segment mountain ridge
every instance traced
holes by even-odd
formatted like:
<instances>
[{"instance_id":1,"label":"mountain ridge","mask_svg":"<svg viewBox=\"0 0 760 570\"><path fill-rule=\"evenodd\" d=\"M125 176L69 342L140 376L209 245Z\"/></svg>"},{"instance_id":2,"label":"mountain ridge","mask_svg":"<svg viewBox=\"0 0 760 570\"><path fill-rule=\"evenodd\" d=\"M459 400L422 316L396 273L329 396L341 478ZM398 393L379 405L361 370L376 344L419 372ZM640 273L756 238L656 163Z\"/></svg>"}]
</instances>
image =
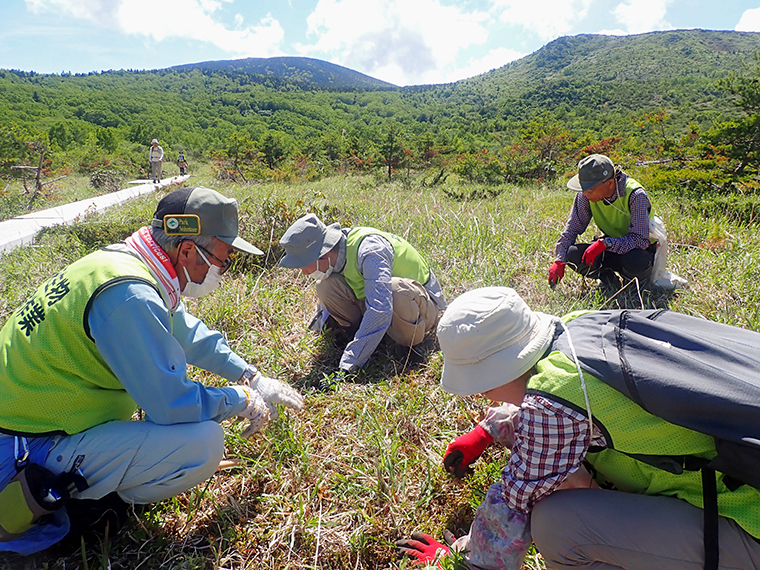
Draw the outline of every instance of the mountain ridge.
<instances>
[{"instance_id":1,"label":"mountain ridge","mask_svg":"<svg viewBox=\"0 0 760 570\"><path fill-rule=\"evenodd\" d=\"M172 66L168 70L188 71L193 69L219 71L229 71L264 76L273 76L289 78L295 83L307 88L312 84L322 88L336 90L354 90L358 89L377 90L398 89L397 86L343 66L313 58L294 56L279 56L268 58L247 58L231 60L217 60Z\"/></svg>"}]
</instances>

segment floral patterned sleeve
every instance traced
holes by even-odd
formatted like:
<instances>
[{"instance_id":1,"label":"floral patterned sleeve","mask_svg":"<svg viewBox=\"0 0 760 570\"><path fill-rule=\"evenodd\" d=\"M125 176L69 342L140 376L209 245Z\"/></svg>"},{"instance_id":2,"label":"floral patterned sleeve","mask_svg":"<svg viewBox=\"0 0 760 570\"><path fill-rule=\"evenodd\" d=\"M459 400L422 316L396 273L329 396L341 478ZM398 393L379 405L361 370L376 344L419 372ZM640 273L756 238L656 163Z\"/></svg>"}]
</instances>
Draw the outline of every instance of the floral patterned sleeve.
<instances>
[{"instance_id":1,"label":"floral patterned sleeve","mask_svg":"<svg viewBox=\"0 0 760 570\"><path fill-rule=\"evenodd\" d=\"M497 407L487 408L486 417L480 422L480 426L491 435L495 442L499 443L510 449L514 443L514 434L520 408L512 404L505 403Z\"/></svg>"},{"instance_id":2,"label":"floral patterned sleeve","mask_svg":"<svg viewBox=\"0 0 760 570\"><path fill-rule=\"evenodd\" d=\"M532 541L530 531L530 515L511 510L504 501L500 482L491 486L484 501L477 509L469 534L458 539L451 547L455 550L465 550L465 558L473 567L484 570L519 570L522 566L527 551Z\"/></svg>"}]
</instances>

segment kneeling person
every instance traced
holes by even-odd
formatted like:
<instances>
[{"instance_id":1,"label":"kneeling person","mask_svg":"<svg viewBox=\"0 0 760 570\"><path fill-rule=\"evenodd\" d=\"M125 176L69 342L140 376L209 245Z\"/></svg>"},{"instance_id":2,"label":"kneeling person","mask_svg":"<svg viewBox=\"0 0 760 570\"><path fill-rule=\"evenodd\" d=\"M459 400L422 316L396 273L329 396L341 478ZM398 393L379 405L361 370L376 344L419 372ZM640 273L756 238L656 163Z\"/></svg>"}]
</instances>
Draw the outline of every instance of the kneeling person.
<instances>
[{"instance_id":1,"label":"kneeling person","mask_svg":"<svg viewBox=\"0 0 760 570\"><path fill-rule=\"evenodd\" d=\"M15 311L0 331L0 550L28 555L60 541L70 528L67 506L78 508L83 501L119 496L114 500L137 504L157 502L186 491L212 476L224 453L224 434L219 422L237 415L251 422L243 436L254 433L277 414L276 403L300 409L303 397L287 384L264 376L230 348L222 335L185 311L182 297L201 297L214 289L231 263L230 255L236 250L258 255L262 252L238 236L238 203L204 187L173 191L160 201L150 226L141 228L121 244L112 245L83 257L43 283L25 304ZM212 388L187 378L188 362L240 385ZM130 421L138 406L144 411L146 421Z\"/></svg>"},{"instance_id":2,"label":"kneeling person","mask_svg":"<svg viewBox=\"0 0 760 570\"><path fill-rule=\"evenodd\" d=\"M339 367L343 372L352 373L365 365L385 334L401 346L413 346L422 342L427 333L435 330L440 310L446 309L446 302L439 283L423 257L406 241L398 236L369 227L341 228L337 222L327 226L313 214L307 214L298 220L286 231L280 242L286 253L279 263L282 267L299 269L317 281L316 292L326 314L319 320L319 326L326 324L329 316L353 338L344 350Z\"/></svg>"},{"instance_id":3,"label":"kneeling person","mask_svg":"<svg viewBox=\"0 0 760 570\"><path fill-rule=\"evenodd\" d=\"M619 274L626 282L636 278L644 285L648 284L657 247L656 240L650 239L649 222L653 215L650 201L644 188L635 180L616 167L607 156L595 154L582 159L578 165L578 173L566 184L569 189L577 192L569 218L556 246L556 260L549 270L548 282L552 287L563 278L566 264L582 275L599 280L607 293L614 293L621 285ZM604 235L592 243L576 243L577 238L586 230L592 219Z\"/></svg>"}]
</instances>

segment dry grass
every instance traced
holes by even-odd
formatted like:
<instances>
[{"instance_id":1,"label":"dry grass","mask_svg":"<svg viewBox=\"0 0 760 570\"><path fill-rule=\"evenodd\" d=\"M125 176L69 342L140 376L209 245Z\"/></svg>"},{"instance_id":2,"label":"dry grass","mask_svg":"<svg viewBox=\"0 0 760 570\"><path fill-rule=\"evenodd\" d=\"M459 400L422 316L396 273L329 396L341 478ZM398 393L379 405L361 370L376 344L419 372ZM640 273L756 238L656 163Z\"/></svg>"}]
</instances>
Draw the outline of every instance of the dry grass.
<instances>
[{"instance_id":1,"label":"dry grass","mask_svg":"<svg viewBox=\"0 0 760 570\"><path fill-rule=\"evenodd\" d=\"M176 498L135 512L126 527L105 541L90 540L83 546L58 546L31 558L0 557L0 568L152 568L401 569L413 564L396 556L392 542L418 529L439 536L446 527L458 534L465 533L478 503L504 463L504 451L493 446L478 463L474 476L457 482L441 470L441 456L450 438L472 427L485 402L451 396L438 388L442 361L432 342L421 356L382 343L360 383L348 383L322 393L313 388L336 367L341 353L329 337L319 337L305 329L316 304L312 288L303 276L276 267L277 241L289 220L312 208L346 223L369 225L406 236L429 260L450 299L468 289L489 284L515 287L533 308L558 315L579 308L600 308L605 301L577 276L569 275L554 292L547 287L545 273L552 260L553 245L566 218L572 196L556 188L506 188L501 195L487 200L453 201L439 190L380 185L366 179L335 178L308 185L273 185L216 188L241 200L244 233L266 251L265 257L243 261L215 294L190 306L190 311L225 333L234 349L267 372L297 385L308 396L305 410L284 415L251 440L239 439L240 424L226 423L228 457L241 463L221 471L207 483ZM755 329L760 328L759 248L757 231L715 219L708 228L701 219L682 217L665 198L653 197L668 226L674 247L670 267L690 281L690 287L675 295L641 296L646 306L664 306ZM1 257L0 314L5 317L42 278L99 244L72 240L70 231L49 234L39 247ZM152 196L98 218L103 225L135 228L151 215L159 196ZM213 384L221 381L212 375L192 369L192 377ZM278 218L265 216L264 204L280 203ZM541 568L540 556L532 554L525 560L528 568ZM625 301L636 304L637 294Z\"/></svg>"}]
</instances>

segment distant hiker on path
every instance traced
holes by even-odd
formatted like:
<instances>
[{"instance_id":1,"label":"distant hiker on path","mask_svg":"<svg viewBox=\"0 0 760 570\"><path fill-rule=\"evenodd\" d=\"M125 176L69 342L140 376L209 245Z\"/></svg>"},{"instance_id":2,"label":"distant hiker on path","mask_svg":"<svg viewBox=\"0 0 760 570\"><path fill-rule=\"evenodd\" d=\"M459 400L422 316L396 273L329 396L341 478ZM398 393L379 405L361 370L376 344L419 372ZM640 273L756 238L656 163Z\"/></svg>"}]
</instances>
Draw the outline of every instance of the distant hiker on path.
<instances>
[{"instance_id":1,"label":"distant hiker on path","mask_svg":"<svg viewBox=\"0 0 760 570\"><path fill-rule=\"evenodd\" d=\"M499 442L512 449L498 484L493 484L477 510L469 534L455 541L453 548L470 551L466 556L474 567L495 570L519 570L532 539L550 569L580 568L641 570L666 569L674 570L760 568L760 475L757 468L758 432L757 370L760 365L760 333L668 311L581 311L559 318L531 310L513 289L489 286L465 293L451 303L438 324L438 338L444 357L441 386L456 395L479 395L504 404L490 409L485 418L474 430L451 441L445 453L444 467L461 478L490 443ZM449 552L449 547L422 533L398 542L402 551L427 563Z\"/></svg>"},{"instance_id":2,"label":"distant hiker on path","mask_svg":"<svg viewBox=\"0 0 760 570\"><path fill-rule=\"evenodd\" d=\"M151 165L152 179L153 183L161 182L162 164L164 156L164 152L157 139L153 139L151 143L151 147L149 150L149 161Z\"/></svg>"},{"instance_id":3,"label":"distant hiker on path","mask_svg":"<svg viewBox=\"0 0 760 570\"><path fill-rule=\"evenodd\" d=\"M183 151L179 151L179 154L177 163L179 168L180 174L180 176L184 176L187 168L187 164Z\"/></svg>"},{"instance_id":4,"label":"distant hiker on path","mask_svg":"<svg viewBox=\"0 0 760 570\"><path fill-rule=\"evenodd\" d=\"M566 264L582 275L599 280L606 294L611 295L622 287L619 275L627 282L637 277L642 288L648 285L657 248L656 239L650 239L650 220L653 216L651 204L644 188L620 169L616 169L610 159L603 155L595 154L582 159L578 165L578 173L567 184L568 188L576 192L569 218L555 248L556 260L548 271L548 283L553 287L563 279ZM591 243L576 243L576 239L586 230L592 219L603 234Z\"/></svg>"},{"instance_id":5,"label":"distant hiker on path","mask_svg":"<svg viewBox=\"0 0 760 570\"><path fill-rule=\"evenodd\" d=\"M435 328L440 313L447 305L441 288L434 274L418 251L401 237L369 227L341 228L337 222L327 226L312 213L299 218L285 233L279 242L287 254L279 262L281 267L298 269L316 281L316 291L321 305L310 327L320 333L325 326L345 332L350 339L340 359L338 375L356 373L368 360L386 334L399 345L409 347L417 345Z\"/></svg>"},{"instance_id":6,"label":"distant hiker on path","mask_svg":"<svg viewBox=\"0 0 760 570\"><path fill-rule=\"evenodd\" d=\"M236 250L258 255L263 252L238 236L238 210L236 201L204 187L178 189L160 200L151 223L120 243L89 254L48 279L12 316L0 331L0 550L30 555L61 540L71 528L69 515L98 508L126 511L126 505L151 503L174 497L211 477L224 453L224 433L219 423L236 415L250 422L242 437L252 435L277 416L277 404L301 409L302 395L283 382L267 377L230 349L224 337L185 311L182 297L201 297L216 289ZM216 374L238 385L212 388L187 377L187 363ZM145 421L130 421L138 407L144 412Z\"/></svg>"}]
</instances>

